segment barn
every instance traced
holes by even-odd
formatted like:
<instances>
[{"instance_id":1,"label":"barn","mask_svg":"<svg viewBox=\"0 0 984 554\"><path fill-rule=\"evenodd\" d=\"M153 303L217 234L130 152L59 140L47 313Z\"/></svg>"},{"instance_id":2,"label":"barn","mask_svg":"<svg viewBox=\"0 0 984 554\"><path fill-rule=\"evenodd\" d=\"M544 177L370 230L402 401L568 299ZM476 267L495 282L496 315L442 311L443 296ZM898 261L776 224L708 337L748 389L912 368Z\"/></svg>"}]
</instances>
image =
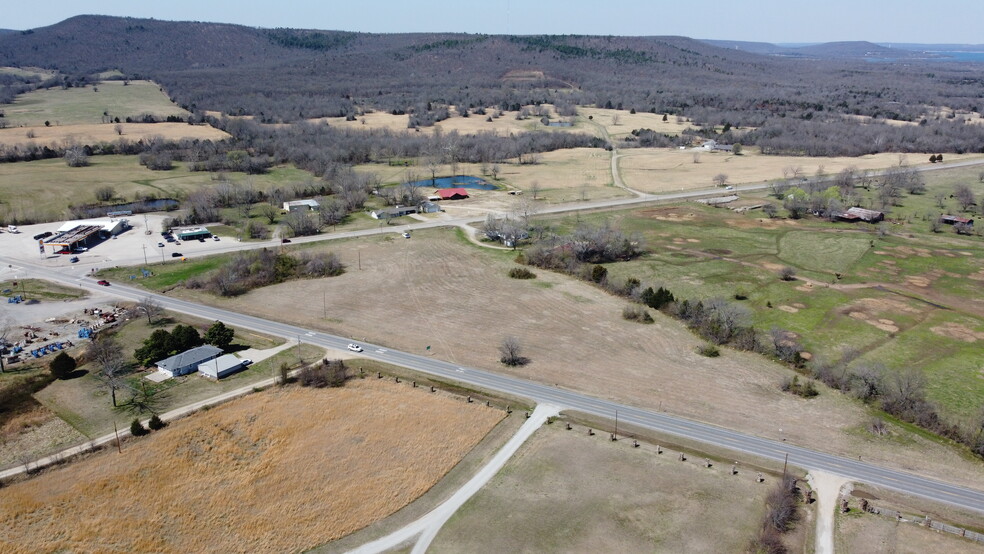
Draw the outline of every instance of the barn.
<instances>
[{"instance_id":1,"label":"barn","mask_svg":"<svg viewBox=\"0 0 984 554\"><path fill-rule=\"evenodd\" d=\"M205 345L190 349L160 361L155 364L160 372L170 377L174 377L194 372L198 370L200 364L214 359L220 356L223 351L219 348L209 345Z\"/></svg>"},{"instance_id":2,"label":"barn","mask_svg":"<svg viewBox=\"0 0 984 554\"><path fill-rule=\"evenodd\" d=\"M207 377L214 379L220 379L241 370L245 367L242 360L230 354L227 354L198 365L198 372Z\"/></svg>"},{"instance_id":3,"label":"barn","mask_svg":"<svg viewBox=\"0 0 984 554\"><path fill-rule=\"evenodd\" d=\"M437 192L442 200L455 200L468 198L469 196L467 192L464 188L459 187L455 188L442 189Z\"/></svg>"}]
</instances>

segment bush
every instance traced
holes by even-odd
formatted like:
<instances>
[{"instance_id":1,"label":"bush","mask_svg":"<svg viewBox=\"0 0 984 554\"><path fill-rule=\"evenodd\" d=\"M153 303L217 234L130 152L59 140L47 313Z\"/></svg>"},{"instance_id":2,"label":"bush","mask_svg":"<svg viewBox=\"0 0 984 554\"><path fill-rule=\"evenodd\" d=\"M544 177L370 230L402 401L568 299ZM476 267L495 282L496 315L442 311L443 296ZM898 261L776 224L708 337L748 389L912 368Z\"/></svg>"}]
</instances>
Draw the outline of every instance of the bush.
<instances>
[{"instance_id":1,"label":"bush","mask_svg":"<svg viewBox=\"0 0 984 554\"><path fill-rule=\"evenodd\" d=\"M49 364L49 369L54 377L57 379L65 379L76 369L77 365L76 360L65 352L61 351Z\"/></svg>"},{"instance_id":2,"label":"bush","mask_svg":"<svg viewBox=\"0 0 984 554\"><path fill-rule=\"evenodd\" d=\"M720 351L718 347L712 344L705 344L698 347L697 350L698 353L703 356L712 358L720 356Z\"/></svg>"},{"instance_id":3,"label":"bush","mask_svg":"<svg viewBox=\"0 0 984 554\"><path fill-rule=\"evenodd\" d=\"M159 430L164 428L168 424L162 420L156 413L151 418L148 423L148 427L152 430Z\"/></svg>"},{"instance_id":4,"label":"bush","mask_svg":"<svg viewBox=\"0 0 984 554\"><path fill-rule=\"evenodd\" d=\"M627 320L647 324L654 323L654 320L647 310L640 306L631 305L625 307L623 310L622 317Z\"/></svg>"},{"instance_id":5,"label":"bush","mask_svg":"<svg viewBox=\"0 0 984 554\"><path fill-rule=\"evenodd\" d=\"M137 417L132 422L130 426L130 431L133 436L137 437L146 435L150 432L143 425Z\"/></svg>"},{"instance_id":6,"label":"bush","mask_svg":"<svg viewBox=\"0 0 984 554\"><path fill-rule=\"evenodd\" d=\"M794 268L786 266L779 270L779 276L781 280L786 281L794 281L796 278L796 272Z\"/></svg>"},{"instance_id":7,"label":"bush","mask_svg":"<svg viewBox=\"0 0 984 554\"><path fill-rule=\"evenodd\" d=\"M348 369L343 360L333 360L323 359L320 364L306 367L299 372L299 381L302 386L318 388L331 387L341 387L349 377Z\"/></svg>"},{"instance_id":8,"label":"bush","mask_svg":"<svg viewBox=\"0 0 984 554\"><path fill-rule=\"evenodd\" d=\"M509 272L509 277L516 279L535 279L537 274L525 268L520 267L518 268L512 268Z\"/></svg>"}]
</instances>

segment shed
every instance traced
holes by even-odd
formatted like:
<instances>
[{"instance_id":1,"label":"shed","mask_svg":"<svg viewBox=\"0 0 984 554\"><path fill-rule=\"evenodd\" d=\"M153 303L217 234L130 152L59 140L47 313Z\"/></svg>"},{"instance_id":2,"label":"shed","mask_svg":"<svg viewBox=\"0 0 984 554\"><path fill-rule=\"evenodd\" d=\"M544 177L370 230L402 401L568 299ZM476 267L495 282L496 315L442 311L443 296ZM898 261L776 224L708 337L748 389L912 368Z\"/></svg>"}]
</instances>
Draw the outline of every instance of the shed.
<instances>
[{"instance_id":1,"label":"shed","mask_svg":"<svg viewBox=\"0 0 984 554\"><path fill-rule=\"evenodd\" d=\"M442 189L437 192L443 200L454 200L468 198L469 196L466 190L460 187L454 188Z\"/></svg>"},{"instance_id":2,"label":"shed","mask_svg":"<svg viewBox=\"0 0 984 554\"><path fill-rule=\"evenodd\" d=\"M942 223L950 225L960 224L964 224L972 227L975 220L959 216L949 215L941 215L940 220Z\"/></svg>"},{"instance_id":3,"label":"shed","mask_svg":"<svg viewBox=\"0 0 984 554\"><path fill-rule=\"evenodd\" d=\"M842 214L838 215L838 219L845 221L864 221L870 223L876 223L884 220L884 212L857 207L852 207Z\"/></svg>"},{"instance_id":4,"label":"shed","mask_svg":"<svg viewBox=\"0 0 984 554\"><path fill-rule=\"evenodd\" d=\"M440 205L430 201L426 201L421 203L419 209L420 213L436 213L441 211Z\"/></svg>"},{"instance_id":5,"label":"shed","mask_svg":"<svg viewBox=\"0 0 984 554\"><path fill-rule=\"evenodd\" d=\"M159 371L171 377L183 375L197 371L200 364L219 357L222 353L221 349L211 345L206 345L193 348L155 363Z\"/></svg>"},{"instance_id":6,"label":"shed","mask_svg":"<svg viewBox=\"0 0 984 554\"><path fill-rule=\"evenodd\" d=\"M212 379L220 379L226 376L241 370L245 367L242 360L231 354L227 354L198 365L198 372Z\"/></svg>"},{"instance_id":7,"label":"shed","mask_svg":"<svg viewBox=\"0 0 984 554\"><path fill-rule=\"evenodd\" d=\"M399 217L415 213L418 211L417 207L407 206L395 206L395 207L371 211L370 216L375 219L387 219Z\"/></svg>"}]
</instances>

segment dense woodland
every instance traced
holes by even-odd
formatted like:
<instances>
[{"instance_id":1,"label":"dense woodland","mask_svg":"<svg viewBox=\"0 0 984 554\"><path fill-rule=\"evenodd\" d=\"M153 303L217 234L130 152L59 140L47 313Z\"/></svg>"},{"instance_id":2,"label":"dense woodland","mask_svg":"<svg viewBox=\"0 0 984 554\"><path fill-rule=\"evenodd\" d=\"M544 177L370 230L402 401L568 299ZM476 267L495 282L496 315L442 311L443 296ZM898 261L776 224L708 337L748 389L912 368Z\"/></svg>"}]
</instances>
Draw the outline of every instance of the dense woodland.
<instances>
[{"instance_id":1,"label":"dense woodland","mask_svg":"<svg viewBox=\"0 0 984 554\"><path fill-rule=\"evenodd\" d=\"M448 106L509 109L531 104L588 105L679 115L692 119L698 132L710 136L717 125L732 128L721 140L761 146L766 153L825 155L863 154L881 151L984 152L984 138L977 127L963 124L963 116L984 109L984 69L978 64L919 59L871 62L862 55L879 47L866 43L841 43L804 49L797 58L725 48L682 37L508 36L456 34L378 34L280 29L261 29L231 25L81 15L50 27L0 35L0 65L36 66L60 70L64 77L46 80L7 76L0 77L0 103L37 86L76 86L93 80L96 72L118 69L131 78L149 78L161 83L176 103L196 113L216 111L231 115L252 115L264 123L287 122L326 116L356 116L371 109L411 115L412 125L426 125L449 115ZM887 125L884 120L909 121L917 125ZM937 112L944 106L954 111Z\"/></svg>"}]
</instances>

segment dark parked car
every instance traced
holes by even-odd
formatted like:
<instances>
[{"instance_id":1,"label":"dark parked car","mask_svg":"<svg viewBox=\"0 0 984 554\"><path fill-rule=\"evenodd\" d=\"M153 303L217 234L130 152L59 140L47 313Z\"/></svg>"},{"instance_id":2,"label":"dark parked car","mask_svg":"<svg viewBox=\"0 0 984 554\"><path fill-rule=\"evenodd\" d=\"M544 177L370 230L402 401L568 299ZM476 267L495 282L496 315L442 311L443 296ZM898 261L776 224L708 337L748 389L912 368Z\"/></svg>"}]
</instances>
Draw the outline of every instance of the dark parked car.
<instances>
[{"instance_id":1,"label":"dark parked car","mask_svg":"<svg viewBox=\"0 0 984 554\"><path fill-rule=\"evenodd\" d=\"M77 263L79 260L80 259L76 256L74 256L70 258L70 262L73 263Z\"/></svg>"},{"instance_id":2,"label":"dark parked car","mask_svg":"<svg viewBox=\"0 0 984 554\"><path fill-rule=\"evenodd\" d=\"M171 256L176 258L178 257L182 257L182 254L178 252L172 252Z\"/></svg>"},{"instance_id":3,"label":"dark parked car","mask_svg":"<svg viewBox=\"0 0 984 554\"><path fill-rule=\"evenodd\" d=\"M33 236L34 241L35 240L40 240L51 236L54 234L51 232L44 232Z\"/></svg>"}]
</instances>

